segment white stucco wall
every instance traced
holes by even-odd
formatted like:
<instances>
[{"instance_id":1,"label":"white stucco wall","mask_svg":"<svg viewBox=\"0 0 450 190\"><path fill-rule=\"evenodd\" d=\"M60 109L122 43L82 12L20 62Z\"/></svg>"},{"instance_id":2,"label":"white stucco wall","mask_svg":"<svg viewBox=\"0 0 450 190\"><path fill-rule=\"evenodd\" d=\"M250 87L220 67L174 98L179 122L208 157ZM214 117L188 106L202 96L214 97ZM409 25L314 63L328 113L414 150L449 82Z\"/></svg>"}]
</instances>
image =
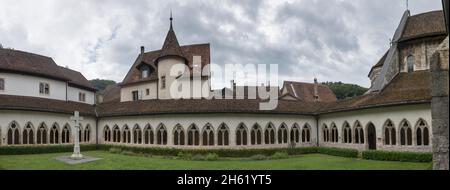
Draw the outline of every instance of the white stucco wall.
<instances>
[{"instance_id":1,"label":"white stucco wall","mask_svg":"<svg viewBox=\"0 0 450 190\"><path fill-rule=\"evenodd\" d=\"M215 140L215 146L212 147L208 146L208 148L223 148L223 146L217 146L217 128L224 122L229 129L229 139L230 145L225 148L256 148L279 147L287 147L287 144L278 144L277 134L278 129L284 122L287 126L289 140L290 131L294 124L298 124L300 131L307 122L311 128L311 139L310 143L300 143L296 146L314 146L316 141L316 120L314 116L309 116L266 114L262 115L252 114L212 114L190 114L158 115L118 117L100 118L99 121L99 143L103 143L107 144L111 142L104 142L103 131L105 126L109 126L110 130L116 125L120 128L121 132L126 124L131 131L137 124L143 132L146 125L149 123L153 131L161 124L165 125L168 134L167 145L148 145L140 144L142 145L129 144L136 146L155 146L174 147L173 142L173 133L174 127L179 123L184 129L187 142L187 129L192 123L196 124L200 132L200 140L203 127L207 124L211 124L214 130ZM264 145L264 133L262 136L263 145L251 145L250 140L250 131L254 124L257 123L261 126L262 131L264 132L270 121L275 128L275 137L276 143L273 145ZM247 127L248 141L247 146L236 146L236 129L241 122ZM204 146L190 146L185 145L182 147L197 148L204 148Z\"/></svg>"},{"instance_id":2,"label":"white stucco wall","mask_svg":"<svg viewBox=\"0 0 450 190\"><path fill-rule=\"evenodd\" d=\"M431 140L432 136L431 131L431 109L430 104L420 104L416 105L410 105L369 109L320 115L319 120L319 142L320 146L343 147L349 148L366 149L368 148L367 133L367 127L370 122L375 126L377 141L376 143L377 149L386 150L400 150L423 151L431 151ZM352 130L353 129L356 121L359 121L364 130L365 140L365 144L360 145L352 143L353 144L343 143L343 128L344 122L348 122ZM430 145L426 146L416 146L416 134L415 129L418 119L424 119L429 127L430 135ZM410 123L412 128L413 146L400 146L399 125L405 119ZM396 129L397 141L396 145L384 145L384 140L383 127L388 118L392 121ZM339 141L338 143L327 142L323 142L323 133L320 131L325 123L330 130L332 123L334 123L338 129ZM354 135L353 131L351 135Z\"/></svg>"},{"instance_id":3,"label":"white stucco wall","mask_svg":"<svg viewBox=\"0 0 450 190\"><path fill-rule=\"evenodd\" d=\"M22 133L24 128L26 124L30 122L32 125L35 137L36 137L36 131L40 124L44 122L47 127L47 135L51 127L56 123L59 127L59 138L61 138L61 132L63 127L68 123L71 127L72 133L73 135L74 125L69 119L71 115L66 114L50 113L46 112L26 111L0 110L0 144L4 147L7 143L7 133L9 125L14 121L18 123L20 134L21 139L22 137ZM83 129L89 124L91 130L90 135L90 143L96 143L96 120L94 117L84 116L84 120L81 122ZM73 138L71 136L70 141L72 142Z\"/></svg>"},{"instance_id":4,"label":"white stucco wall","mask_svg":"<svg viewBox=\"0 0 450 190\"><path fill-rule=\"evenodd\" d=\"M45 78L26 75L19 74L5 73L0 73L0 78L3 78L5 81L5 89L2 91L0 91L0 94L11 95L25 96L29 96L45 98L60 100L66 100L66 82L49 79ZM50 87L50 94L39 94L39 88L40 82L48 83Z\"/></svg>"},{"instance_id":5,"label":"white stucco wall","mask_svg":"<svg viewBox=\"0 0 450 190\"><path fill-rule=\"evenodd\" d=\"M95 102L95 93L90 91L84 90L79 88L68 86L67 97L67 98L69 101L73 101L78 102L85 103L93 105ZM79 101L79 94L80 92L85 94L86 101L84 102Z\"/></svg>"},{"instance_id":6,"label":"white stucco wall","mask_svg":"<svg viewBox=\"0 0 450 190\"><path fill-rule=\"evenodd\" d=\"M139 95L142 100L155 99L157 98L157 81L153 81L151 82L145 83L143 84L139 84L131 86L122 87L121 89L121 93L120 98L121 96L121 102L129 101L133 101L132 91L138 91L139 93ZM149 89L150 92L149 95L146 95L146 89Z\"/></svg>"}]
</instances>

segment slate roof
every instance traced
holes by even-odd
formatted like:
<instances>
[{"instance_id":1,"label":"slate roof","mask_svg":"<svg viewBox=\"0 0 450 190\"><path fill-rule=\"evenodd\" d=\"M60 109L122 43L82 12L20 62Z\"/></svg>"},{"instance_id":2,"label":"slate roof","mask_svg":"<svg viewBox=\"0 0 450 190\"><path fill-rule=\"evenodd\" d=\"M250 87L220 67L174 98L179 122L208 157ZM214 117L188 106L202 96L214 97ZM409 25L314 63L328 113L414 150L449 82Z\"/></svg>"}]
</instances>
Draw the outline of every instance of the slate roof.
<instances>
[{"instance_id":1,"label":"slate roof","mask_svg":"<svg viewBox=\"0 0 450 190\"><path fill-rule=\"evenodd\" d=\"M288 94L302 101L314 102L314 83L295 82L293 81L284 81L282 91L285 89L287 90ZM337 100L337 99L335 95L328 86L322 84L318 84L318 93L320 102L333 102Z\"/></svg>"},{"instance_id":2,"label":"slate roof","mask_svg":"<svg viewBox=\"0 0 450 190\"><path fill-rule=\"evenodd\" d=\"M446 33L444 16L443 11L439 10L440 11L435 11L427 12L411 16L408 17L405 28L399 41L404 41L419 38L438 35L445 35Z\"/></svg>"}]
</instances>

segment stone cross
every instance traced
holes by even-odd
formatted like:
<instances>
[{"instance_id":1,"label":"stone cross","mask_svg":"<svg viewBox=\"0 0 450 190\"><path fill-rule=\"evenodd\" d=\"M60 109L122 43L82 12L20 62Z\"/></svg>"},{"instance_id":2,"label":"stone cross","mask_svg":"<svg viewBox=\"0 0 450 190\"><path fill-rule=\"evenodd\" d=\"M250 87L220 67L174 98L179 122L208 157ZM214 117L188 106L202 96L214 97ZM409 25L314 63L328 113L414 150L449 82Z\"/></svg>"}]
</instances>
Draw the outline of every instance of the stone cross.
<instances>
[{"instance_id":1,"label":"stone cross","mask_svg":"<svg viewBox=\"0 0 450 190\"><path fill-rule=\"evenodd\" d=\"M80 117L78 111L75 111L74 114L74 116L70 117L70 120L74 122L75 123L74 127L75 131L73 134L74 134L74 151L71 157L72 159L76 159L78 160L83 158L82 154L80 152L79 135L80 128L80 124L79 122L83 120L83 117Z\"/></svg>"}]
</instances>

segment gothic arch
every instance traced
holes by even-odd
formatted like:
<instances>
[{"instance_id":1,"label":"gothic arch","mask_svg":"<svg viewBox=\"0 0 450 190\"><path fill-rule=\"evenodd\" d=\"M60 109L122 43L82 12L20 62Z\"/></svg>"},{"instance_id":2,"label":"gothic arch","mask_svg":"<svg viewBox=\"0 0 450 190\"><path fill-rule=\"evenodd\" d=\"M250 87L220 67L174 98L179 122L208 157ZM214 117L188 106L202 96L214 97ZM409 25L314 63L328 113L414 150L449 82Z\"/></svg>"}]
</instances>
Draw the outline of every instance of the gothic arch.
<instances>
[{"instance_id":1,"label":"gothic arch","mask_svg":"<svg viewBox=\"0 0 450 190\"><path fill-rule=\"evenodd\" d=\"M247 145L247 136L248 130L244 123L240 123L236 129L236 145Z\"/></svg>"},{"instance_id":2,"label":"gothic arch","mask_svg":"<svg viewBox=\"0 0 450 190\"><path fill-rule=\"evenodd\" d=\"M288 128L286 124L283 122L280 126L277 133L278 135L278 143L281 144L287 144L288 142L288 132L287 128Z\"/></svg>"},{"instance_id":3,"label":"gothic arch","mask_svg":"<svg viewBox=\"0 0 450 190\"><path fill-rule=\"evenodd\" d=\"M302 129L302 142L310 142L311 140L311 128L309 124L307 123L306 122Z\"/></svg>"},{"instance_id":4,"label":"gothic arch","mask_svg":"<svg viewBox=\"0 0 450 190\"><path fill-rule=\"evenodd\" d=\"M144 130L144 144L154 144L154 133L150 124L147 124Z\"/></svg>"},{"instance_id":5,"label":"gothic arch","mask_svg":"<svg viewBox=\"0 0 450 190\"><path fill-rule=\"evenodd\" d=\"M185 135L183 127L179 124L177 124L173 129L173 144L176 145L185 145Z\"/></svg>"},{"instance_id":6,"label":"gothic arch","mask_svg":"<svg viewBox=\"0 0 450 190\"><path fill-rule=\"evenodd\" d=\"M9 124L7 132L7 144L10 145L17 145L21 143L21 140L20 135L21 137L20 127L18 123L19 122L13 121Z\"/></svg>"},{"instance_id":7,"label":"gothic arch","mask_svg":"<svg viewBox=\"0 0 450 190\"><path fill-rule=\"evenodd\" d=\"M137 124L136 123L133 129L133 143L136 144L142 144L142 131L139 125Z\"/></svg>"},{"instance_id":8,"label":"gothic arch","mask_svg":"<svg viewBox=\"0 0 450 190\"><path fill-rule=\"evenodd\" d=\"M34 127L32 123L31 122L27 122L27 123L24 127L23 131L22 132L22 144L35 144L34 137Z\"/></svg>"},{"instance_id":9,"label":"gothic arch","mask_svg":"<svg viewBox=\"0 0 450 190\"><path fill-rule=\"evenodd\" d=\"M404 119L400 122L399 129L400 141L400 145L404 145L409 146L413 145L412 138L413 134L411 125L408 120Z\"/></svg>"},{"instance_id":10,"label":"gothic arch","mask_svg":"<svg viewBox=\"0 0 450 190\"><path fill-rule=\"evenodd\" d=\"M342 126L343 142L344 143L352 143L352 131L350 126L348 122L346 121L345 120Z\"/></svg>"},{"instance_id":11,"label":"gothic arch","mask_svg":"<svg viewBox=\"0 0 450 190\"><path fill-rule=\"evenodd\" d=\"M365 141L364 130L361 124L358 120L356 120L353 127L354 141L355 144L362 144L366 143L363 141Z\"/></svg>"},{"instance_id":12,"label":"gothic arch","mask_svg":"<svg viewBox=\"0 0 450 190\"><path fill-rule=\"evenodd\" d=\"M299 143L300 141L300 128L298 124L296 123L294 123L291 129L290 134L291 142Z\"/></svg>"},{"instance_id":13,"label":"gothic arch","mask_svg":"<svg viewBox=\"0 0 450 190\"><path fill-rule=\"evenodd\" d=\"M327 125L324 123L322 126L322 138L323 142L329 142L330 132Z\"/></svg>"},{"instance_id":14,"label":"gothic arch","mask_svg":"<svg viewBox=\"0 0 450 190\"><path fill-rule=\"evenodd\" d=\"M122 135L123 133L122 137L123 141L121 142L126 143L131 143L131 132L127 124L125 124L123 128Z\"/></svg>"},{"instance_id":15,"label":"gothic arch","mask_svg":"<svg viewBox=\"0 0 450 190\"><path fill-rule=\"evenodd\" d=\"M157 128L156 130L157 138L157 144L160 145L166 145L167 143L167 130L164 124L160 123Z\"/></svg>"},{"instance_id":16,"label":"gothic arch","mask_svg":"<svg viewBox=\"0 0 450 190\"><path fill-rule=\"evenodd\" d=\"M36 132L36 140L37 144L47 144L47 138L48 134L47 136L48 129L46 124L44 123L46 122L42 122L39 126Z\"/></svg>"},{"instance_id":17,"label":"gothic arch","mask_svg":"<svg viewBox=\"0 0 450 190\"><path fill-rule=\"evenodd\" d=\"M200 144L200 134L199 129L195 123L192 123L188 128L188 143L186 143L190 146L199 146Z\"/></svg>"},{"instance_id":18,"label":"gothic arch","mask_svg":"<svg viewBox=\"0 0 450 190\"><path fill-rule=\"evenodd\" d=\"M90 124L87 124L84 130L83 136L84 140L84 142L90 142L91 129Z\"/></svg>"},{"instance_id":19,"label":"gothic arch","mask_svg":"<svg viewBox=\"0 0 450 190\"><path fill-rule=\"evenodd\" d=\"M62 130L61 139L62 139L61 142L64 143L70 143L71 129L71 128L69 124L65 124Z\"/></svg>"},{"instance_id":20,"label":"gothic arch","mask_svg":"<svg viewBox=\"0 0 450 190\"><path fill-rule=\"evenodd\" d=\"M105 142L111 142L111 130L109 126L107 125L105 125L103 132L103 137Z\"/></svg>"},{"instance_id":21,"label":"gothic arch","mask_svg":"<svg viewBox=\"0 0 450 190\"><path fill-rule=\"evenodd\" d=\"M217 132L218 145L221 146L228 146L229 144L229 130L228 126L224 123L221 123L223 124L220 124L218 129Z\"/></svg>"},{"instance_id":22,"label":"gothic arch","mask_svg":"<svg viewBox=\"0 0 450 190\"><path fill-rule=\"evenodd\" d=\"M430 139L429 128L427 123L424 119L420 118L419 118L415 125L416 141L416 145L419 146L426 146L430 145Z\"/></svg>"},{"instance_id":23,"label":"gothic arch","mask_svg":"<svg viewBox=\"0 0 450 190\"><path fill-rule=\"evenodd\" d=\"M59 138L60 136L59 132L60 130L58 123L54 122L52 126L49 133L49 143L52 144L59 144L60 140Z\"/></svg>"},{"instance_id":24,"label":"gothic arch","mask_svg":"<svg viewBox=\"0 0 450 190\"><path fill-rule=\"evenodd\" d=\"M250 134L251 138L250 136L251 145L261 145L262 143L262 131L261 126L257 123L255 123L252 127Z\"/></svg>"},{"instance_id":25,"label":"gothic arch","mask_svg":"<svg viewBox=\"0 0 450 190\"><path fill-rule=\"evenodd\" d=\"M202 134L202 144L205 146L214 146L214 130L213 126L209 123L208 123L203 127Z\"/></svg>"},{"instance_id":26,"label":"gothic arch","mask_svg":"<svg viewBox=\"0 0 450 190\"><path fill-rule=\"evenodd\" d=\"M333 121L330 126L331 126L331 142L336 143L339 141L339 133L336 125Z\"/></svg>"},{"instance_id":27,"label":"gothic arch","mask_svg":"<svg viewBox=\"0 0 450 190\"><path fill-rule=\"evenodd\" d=\"M382 127L383 132L383 136L384 144L387 145L396 145L397 140L396 129L394 124L391 119L387 119L383 125L383 129Z\"/></svg>"},{"instance_id":28,"label":"gothic arch","mask_svg":"<svg viewBox=\"0 0 450 190\"><path fill-rule=\"evenodd\" d=\"M276 137L275 125L271 122L269 122L266 126L265 131L264 129L264 134L265 144L275 144L275 135Z\"/></svg>"},{"instance_id":29,"label":"gothic arch","mask_svg":"<svg viewBox=\"0 0 450 190\"><path fill-rule=\"evenodd\" d=\"M79 141L80 142L84 142L83 133L84 129L82 123L79 123L78 135Z\"/></svg>"},{"instance_id":30,"label":"gothic arch","mask_svg":"<svg viewBox=\"0 0 450 190\"><path fill-rule=\"evenodd\" d=\"M113 130L113 142L118 143L122 142L121 141L121 132L119 127L117 126L119 125L114 125Z\"/></svg>"}]
</instances>

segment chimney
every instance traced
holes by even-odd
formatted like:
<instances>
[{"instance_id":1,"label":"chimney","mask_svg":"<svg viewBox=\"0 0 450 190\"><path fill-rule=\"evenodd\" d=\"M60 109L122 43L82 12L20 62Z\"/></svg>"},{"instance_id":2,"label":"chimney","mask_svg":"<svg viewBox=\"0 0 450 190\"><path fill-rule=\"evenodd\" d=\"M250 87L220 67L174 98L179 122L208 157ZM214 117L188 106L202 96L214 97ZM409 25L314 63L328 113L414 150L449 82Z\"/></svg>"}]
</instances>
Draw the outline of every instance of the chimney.
<instances>
[{"instance_id":1,"label":"chimney","mask_svg":"<svg viewBox=\"0 0 450 190\"><path fill-rule=\"evenodd\" d=\"M314 101L318 102L319 101L318 86L318 82L316 78L314 78Z\"/></svg>"},{"instance_id":2,"label":"chimney","mask_svg":"<svg viewBox=\"0 0 450 190\"><path fill-rule=\"evenodd\" d=\"M140 47L141 54L144 54L145 50L145 47L143 46Z\"/></svg>"}]
</instances>

